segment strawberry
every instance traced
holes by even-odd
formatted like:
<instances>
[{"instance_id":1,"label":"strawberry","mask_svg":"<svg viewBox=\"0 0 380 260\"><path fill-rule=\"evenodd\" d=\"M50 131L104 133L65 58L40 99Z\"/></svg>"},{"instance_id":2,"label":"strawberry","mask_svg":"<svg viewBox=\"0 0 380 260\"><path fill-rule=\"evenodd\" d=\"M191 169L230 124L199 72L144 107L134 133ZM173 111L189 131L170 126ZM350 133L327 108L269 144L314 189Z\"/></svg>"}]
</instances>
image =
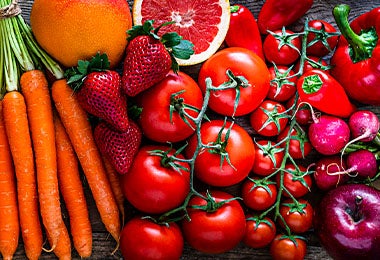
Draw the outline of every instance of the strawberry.
<instances>
[{"instance_id":1,"label":"strawberry","mask_svg":"<svg viewBox=\"0 0 380 260\"><path fill-rule=\"evenodd\" d=\"M175 58L188 59L194 53L192 43L184 39L176 33L166 33L160 37L157 33L161 27L172 23L165 23L154 29L152 20L148 20L142 25L133 26L128 32L128 45L126 49L126 54L123 66L122 87L125 93L129 96L135 96L141 92L149 88L163 79L164 79L170 70L178 71L178 64Z\"/></svg>"},{"instance_id":2,"label":"strawberry","mask_svg":"<svg viewBox=\"0 0 380 260\"><path fill-rule=\"evenodd\" d=\"M124 132L120 132L116 130L106 122L102 121L95 127L94 132L94 137L98 147L100 151L112 164L119 174L126 174L130 167L134 158L137 153L140 146L142 137L142 133L138 125L132 120L129 121L128 129Z\"/></svg>"},{"instance_id":3,"label":"strawberry","mask_svg":"<svg viewBox=\"0 0 380 260\"><path fill-rule=\"evenodd\" d=\"M109 66L108 57L104 54L100 55L98 54L89 61L78 61L78 67L67 70L66 75L68 78L68 83L76 90L78 100L83 108L89 113L106 121L119 131L126 131L128 127L127 98L121 88L121 79L119 74L115 71L108 70Z\"/></svg>"}]
</instances>

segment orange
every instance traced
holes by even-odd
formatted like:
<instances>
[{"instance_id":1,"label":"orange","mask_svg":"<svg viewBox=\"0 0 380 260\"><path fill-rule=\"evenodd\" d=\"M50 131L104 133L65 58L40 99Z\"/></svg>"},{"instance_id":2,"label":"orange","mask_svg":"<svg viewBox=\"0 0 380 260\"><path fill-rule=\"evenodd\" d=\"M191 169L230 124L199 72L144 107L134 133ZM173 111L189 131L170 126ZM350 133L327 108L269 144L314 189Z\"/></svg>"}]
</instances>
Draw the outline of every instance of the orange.
<instances>
[{"instance_id":1,"label":"orange","mask_svg":"<svg viewBox=\"0 0 380 260\"><path fill-rule=\"evenodd\" d=\"M160 29L161 33L168 32L176 32L185 39L191 41L194 45L195 54L191 56L189 60L178 60L179 65L192 65L200 63L204 61L217 51L223 42L229 28L230 14L230 7L229 0L204 0L200 1L188 0L135 0L133 6L133 20L134 24L141 24L147 20L154 20L156 26L169 21L174 21L175 23Z\"/></svg>"},{"instance_id":2,"label":"orange","mask_svg":"<svg viewBox=\"0 0 380 260\"><path fill-rule=\"evenodd\" d=\"M112 67L116 67L123 57L127 42L127 30L131 28L132 24L131 12L127 0L35 0L32 7L30 18L32 31L38 43L54 58L65 67L71 67L77 65L78 60L88 60L98 52L107 54Z\"/></svg>"}]
</instances>

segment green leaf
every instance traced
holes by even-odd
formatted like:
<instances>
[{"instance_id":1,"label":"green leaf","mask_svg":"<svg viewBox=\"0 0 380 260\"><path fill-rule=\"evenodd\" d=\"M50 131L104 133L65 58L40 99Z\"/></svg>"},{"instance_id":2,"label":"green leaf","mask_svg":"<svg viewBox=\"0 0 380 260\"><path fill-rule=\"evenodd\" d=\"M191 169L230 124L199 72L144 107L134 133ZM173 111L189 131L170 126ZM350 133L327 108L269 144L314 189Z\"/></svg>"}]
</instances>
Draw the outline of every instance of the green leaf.
<instances>
[{"instance_id":1,"label":"green leaf","mask_svg":"<svg viewBox=\"0 0 380 260\"><path fill-rule=\"evenodd\" d=\"M194 44L187 40L181 40L179 44L175 46L172 47L172 52L175 57L181 59L189 59L192 54L193 56L194 52Z\"/></svg>"}]
</instances>

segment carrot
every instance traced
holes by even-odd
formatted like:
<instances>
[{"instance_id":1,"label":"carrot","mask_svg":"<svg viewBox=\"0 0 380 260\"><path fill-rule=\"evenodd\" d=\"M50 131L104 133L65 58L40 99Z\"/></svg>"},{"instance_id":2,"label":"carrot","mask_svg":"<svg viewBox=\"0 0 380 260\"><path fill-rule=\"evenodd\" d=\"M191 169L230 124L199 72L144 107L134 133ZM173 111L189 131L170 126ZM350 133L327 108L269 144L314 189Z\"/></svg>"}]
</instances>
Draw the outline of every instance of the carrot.
<instances>
[{"instance_id":1,"label":"carrot","mask_svg":"<svg viewBox=\"0 0 380 260\"><path fill-rule=\"evenodd\" d=\"M53 113L48 83L43 72L39 70L31 70L22 74L20 81L21 91L25 99L27 110L27 114L29 121L29 126L31 131L32 143L35 155L37 178L38 196L42 221L47 232L50 238L52 250L56 245L60 235L60 228L63 224L60 202L58 183L56 154L55 141L55 132L53 120Z\"/></svg>"},{"instance_id":2,"label":"carrot","mask_svg":"<svg viewBox=\"0 0 380 260\"><path fill-rule=\"evenodd\" d=\"M60 228L60 232L59 239L54 249L54 252L57 257L61 260L70 260L71 258L71 243L69 234L67 229L64 223L62 223L62 225ZM53 244L52 243L51 238L48 234L48 237L49 243Z\"/></svg>"},{"instance_id":3,"label":"carrot","mask_svg":"<svg viewBox=\"0 0 380 260\"><path fill-rule=\"evenodd\" d=\"M16 183L14 169L10 150L7 137L6 135L2 109L2 102L0 99L0 252L5 260L13 259L12 258L17 249L19 236L19 224L16 187Z\"/></svg>"},{"instance_id":4,"label":"carrot","mask_svg":"<svg viewBox=\"0 0 380 260\"><path fill-rule=\"evenodd\" d=\"M107 175L105 171L100 153L96 145L90 123L86 113L79 104L73 91L69 86L64 78L54 82L52 86L52 95L55 105L72 144L77 155L90 188L102 221L106 228L117 242L119 242L120 232L121 226L119 218L119 212Z\"/></svg>"},{"instance_id":5,"label":"carrot","mask_svg":"<svg viewBox=\"0 0 380 260\"><path fill-rule=\"evenodd\" d=\"M35 171L34 166L34 157L28 123L25 100L21 93L15 91L5 93L3 101L3 114L5 127L12 156L16 175L19 213L20 223L25 250L26 254L29 259L38 259L41 253L43 240L42 231L39 216L38 202Z\"/></svg>"},{"instance_id":6,"label":"carrot","mask_svg":"<svg viewBox=\"0 0 380 260\"><path fill-rule=\"evenodd\" d=\"M73 238L74 247L82 258L89 257L92 252L92 230L86 201L80 177L77 158L64 127L57 114L54 118L56 138L57 159L58 173L59 187L69 213L71 234Z\"/></svg>"}]
</instances>

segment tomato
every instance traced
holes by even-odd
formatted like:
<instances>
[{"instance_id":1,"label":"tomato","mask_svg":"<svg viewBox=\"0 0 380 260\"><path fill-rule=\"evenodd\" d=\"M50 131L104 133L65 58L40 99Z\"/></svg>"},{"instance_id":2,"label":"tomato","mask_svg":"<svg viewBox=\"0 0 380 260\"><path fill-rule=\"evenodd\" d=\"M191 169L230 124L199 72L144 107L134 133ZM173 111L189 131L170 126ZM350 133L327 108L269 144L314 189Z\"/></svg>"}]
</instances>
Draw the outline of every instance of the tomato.
<instances>
[{"instance_id":1,"label":"tomato","mask_svg":"<svg viewBox=\"0 0 380 260\"><path fill-rule=\"evenodd\" d=\"M295 119L298 124L303 125L308 125L312 123L313 122L310 107L306 104L301 104L300 106L300 101L298 97L296 105L295 103L295 96L293 96L286 104L286 108L289 109L292 107L293 107L289 112L290 115L293 115L294 111L296 111Z\"/></svg>"},{"instance_id":2,"label":"tomato","mask_svg":"<svg viewBox=\"0 0 380 260\"><path fill-rule=\"evenodd\" d=\"M307 133L304 129L301 128L296 126L291 129L288 125L278 136L277 140L280 145L280 146L284 148L286 146L286 142L284 141L288 136L290 130L290 139L288 148L288 152L290 156L294 159L300 159L304 158L309 155L312 149L312 146L308 138Z\"/></svg>"},{"instance_id":3,"label":"tomato","mask_svg":"<svg viewBox=\"0 0 380 260\"><path fill-rule=\"evenodd\" d=\"M187 114L195 118L202 106L203 100L202 92L197 83L188 75L182 72L175 73L171 71L163 80L151 88L144 92L144 94L138 96L137 105L143 109L139 118L139 123L145 136L154 141L161 142L177 142L185 139L194 133L195 127L194 122L186 116Z\"/></svg>"},{"instance_id":4,"label":"tomato","mask_svg":"<svg viewBox=\"0 0 380 260\"><path fill-rule=\"evenodd\" d=\"M239 47L230 47L219 51L212 56L205 62L202 65L199 72L198 83L204 93L206 89L206 78L211 78L212 86L217 87L232 80L227 74L229 70L234 76L231 78L243 77L248 81L242 85L242 80L238 78L238 84L235 88L222 90L214 90L210 92L209 106L212 110L220 114L230 116L234 115L237 116L245 115L257 108L267 95L270 85L270 75L267 67L264 61L253 52L247 49ZM238 96L239 99L235 110L235 101Z\"/></svg>"},{"instance_id":5,"label":"tomato","mask_svg":"<svg viewBox=\"0 0 380 260\"><path fill-rule=\"evenodd\" d=\"M286 126L289 119L289 114L285 113L286 109L284 105L276 101L270 100L265 100L256 110L251 113L250 118L250 123L253 129L259 134L268 137L275 136L279 134Z\"/></svg>"},{"instance_id":6,"label":"tomato","mask_svg":"<svg viewBox=\"0 0 380 260\"><path fill-rule=\"evenodd\" d=\"M319 69L323 70L327 73L329 73L329 70L330 68L327 62L320 57L314 56L309 56L305 59L302 73L304 73L310 70L315 69ZM294 71L298 72L300 68L300 61L298 61L295 66L294 69Z\"/></svg>"},{"instance_id":7,"label":"tomato","mask_svg":"<svg viewBox=\"0 0 380 260\"><path fill-rule=\"evenodd\" d=\"M339 35L333 25L323 20L316 19L308 21L308 27L312 30L307 36L307 43L308 45L307 50L307 54L316 56L320 57L325 56L331 52L336 46L338 42L338 35Z\"/></svg>"},{"instance_id":8,"label":"tomato","mask_svg":"<svg viewBox=\"0 0 380 260\"><path fill-rule=\"evenodd\" d=\"M290 65L294 63L300 56L299 50L301 49L301 41L298 35L293 32L294 31L288 30L276 30L266 36L263 43L263 49L266 60L270 63L274 63L277 65Z\"/></svg>"},{"instance_id":9,"label":"tomato","mask_svg":"<svg viewBox=\"0 0 380 260\"><path fill-rule=\"evenodd\" d=\"M312 227L313 222L313 215L314 213L313 208L309 202L304 199L298 199L297 203L290 199L285 199L287 200L283 201L280 207L279 212L286 224L292 232L297 233L303 233L307 231ZM284 228L284 223L279 219L279 224Z\"/></svg>"},{"instance_id":10,"label":"tomato","mask_svg":"<svg viewBox=\"0 0 380 260\"><path fill-rule=\"evenodd\" d=\"M295 198L299 198L305 195L310 191L312 183L312 178L309 171L303 166L299 164L296 168L293 164L287 164L284 169L283 174L284 175L283 180L283 184L287 191L291 193ZM276 177L277 186L281 185L280 184L280 175L282 174L277 174ZM283 195L289 197L290 195L286 192L284 190Z\"/></svg>"},{"instance_id":11,"label":"tomato","mask_svg":"<svg viewBox=\"0 0 380 260\"><path fill-rule=\"evenodd\" d=\"M258 175L263 176L267 176L273 173L281 164L283 160L284 156L284 148L277 146L275 142L268 140L264 140L255 141L255 157L252 172Z\"/></svg>"},{"instance_id":12,"label":"tomato","mask_svg":"<svg viewBox=\"0 0 380 260\"><path fill-rule=\"evenodd\" d=\"M262 179L248 179L243 183L241 192L243 201L246 206L254 210L261 211L267 209L275 203L277 195L277 187L275 182L260 180Z\"/></svg>"},{"instance_id":13,"label":"tomato","mask_svg":"<svg viewBox=\"0 0 380 260\"><path fill-rule=\"evenodd\" d=\"M134 259L175 260L180 258L182 254L184 246L184 240L179 226L174 222L163 225L158 224L149 219L143 219L138 217L134 217L126 223L121 232L120 241L120 249L124 259Z\"/></svg>"},{"instance_id":14,"label":"tomato","mask_svg":"<svg viewBox=\"0 0 380 260\"><path fill-rule=\"evenodd\" d=\"M270 246L270 254L274 260L303 260L305 256L307 251L307 247L306 242L302 239L298 237L291 237L281 234L277 234Z\"/></svg>"},{"instance_id":15,"label":"tomato","mask_svg":"<svg viewBox=\"0 0 380 260\"><path fill-rule=\"evenodd\" d=\"M216 120L212 120L202 124L200 129L202 144L206 144L214 146L216 148L202 148L194 162L194 172L196 177L207 184L220 187L234 185L246 178L250 172L254 163L255 155L255 150L253 140L246 130L240 126L230 121ZM197 135L193 135L189 140L185 153L187 158L192 158L198 145ZM225 135L229 132L228 139Z\"/></svg>"},{"instance_id":16,"label":"tomato","mask_svg":"<svg viewBox=\"0 0 380 260\"><path fill-rule=\"evenodd\" d=\"M246 228L245 234L243 238L243 243L248 246L252 248L262 248L268 246L272 242L276 235L276 227L274 223L271 219L267 217L260 219L258 217L254 217L250 215L247 215Z\"/></svg>"},{"instance_id":17,"label":"tomato","mask_svg":"<svg viewBox=\"0 0 380 260\"><path fill-rule=\"evenodd\" d=\"M191 247L201 252L214 254L217 253L222 253L230 250L237 246L244 236L246 223L244 212L240 204L237 200L232 200L233 196L223 191L213 190L208 194L203 194L206 198L206 199L199 196L192 197L189 202L188 209L190 220L182 220L182 229L185 239ZM194 208L200 206L206 207L204 209Z\"/></svg>"},{"instance_id":18,"label":"tomato","mask_svg":"<svg viewBox=\"0 0 380 260\"><path fill-rule=\"evenodd\" d=\"M297 77L294 76L294 71L290 68L286 66L276 66L276 65L269 68L269 71L271 75L271 86L268 93L267 98L273 100L280 102L286 101L290 99L294 95L296 91L296 85Z\"/></svg>"},{"instance_id":19,"label":"tomato","mask_svg":"<svg viewBox=\"0 0 380 260\"><path fill-rule=\"evenodd\" d=\"M174 149L167 146L160 146L146 145L140 148L132 164L128 174L122 175L121 180L122 189L125 197L132 205L143 212L155 214L163 213L180 205L189 193L190 185L190 169L188 163L176 161L172 161L179 167L176 169L169 164L173 154L177 152ZM171 149L167 156L159 156L156 151L166 152ZM183 155L179 154L175 156L184 159ZM187 169L187 171L180 168L181 167Z\"/></svg>"}]
</instances>

